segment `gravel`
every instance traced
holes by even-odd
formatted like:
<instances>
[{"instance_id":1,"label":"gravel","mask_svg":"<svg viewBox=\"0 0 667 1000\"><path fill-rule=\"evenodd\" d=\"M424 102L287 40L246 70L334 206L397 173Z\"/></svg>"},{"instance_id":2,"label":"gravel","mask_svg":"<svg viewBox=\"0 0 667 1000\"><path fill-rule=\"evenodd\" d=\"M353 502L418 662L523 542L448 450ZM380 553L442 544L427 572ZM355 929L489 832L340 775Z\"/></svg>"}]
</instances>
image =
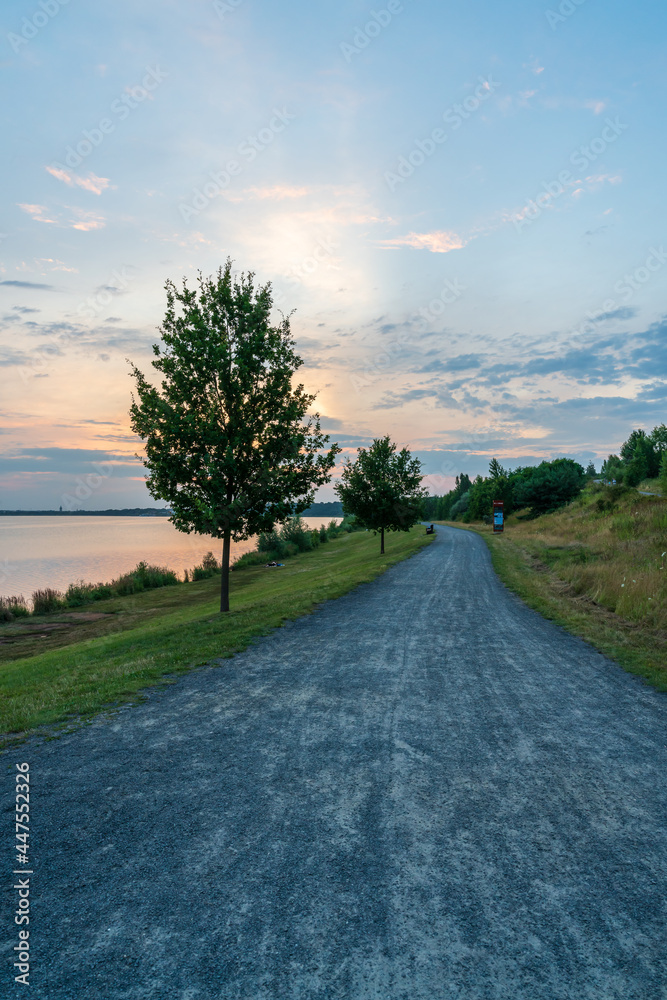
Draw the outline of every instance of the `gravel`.
<instances>
[{"instance_id":1,"label":"gravel","mask_svg":"<svg viewBox=\"0 0 667 1000\"><path fill-rule=\"evenodd\" d=\"M33 740L2 755L5 872L12 871L14 763L28 760L32 774L31 987L15 984L8 962L3 967L0 996L30 996L38 1000L561 1000L665 1000L667 996L667 792L667 699L586 645L531 611L498 582L480 536L440 527L432 545L375 581L260 640L242 654L195 671L130 706L54 741ZM13 956L15 892L6 876L4 955Z\"/></svg>"}]
</instances>

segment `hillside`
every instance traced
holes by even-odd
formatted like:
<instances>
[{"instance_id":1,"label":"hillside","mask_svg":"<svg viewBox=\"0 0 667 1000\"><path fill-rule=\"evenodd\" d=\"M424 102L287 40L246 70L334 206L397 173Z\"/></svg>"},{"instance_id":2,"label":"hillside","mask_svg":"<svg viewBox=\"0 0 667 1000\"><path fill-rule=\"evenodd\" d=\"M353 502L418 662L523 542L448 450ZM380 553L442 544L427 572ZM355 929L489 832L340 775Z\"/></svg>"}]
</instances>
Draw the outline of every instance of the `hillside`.
<instances>
[{"instance_id":1,"label":"hillside","mask_svg":"<svg viewBox=\"0 0 667 1000\"><path fill-rule=\"evenodd\" d=\"M526 521L511 515L503 535L493 536L491 528L483 525L470 526L484 535L491 546L495 566L502 579L530 605L592 643L632 671L640 674L662 689L667 690L667 498L642 495L633 489L592 485L578 499L557 512Z\"/></svg>"}]
</instances>

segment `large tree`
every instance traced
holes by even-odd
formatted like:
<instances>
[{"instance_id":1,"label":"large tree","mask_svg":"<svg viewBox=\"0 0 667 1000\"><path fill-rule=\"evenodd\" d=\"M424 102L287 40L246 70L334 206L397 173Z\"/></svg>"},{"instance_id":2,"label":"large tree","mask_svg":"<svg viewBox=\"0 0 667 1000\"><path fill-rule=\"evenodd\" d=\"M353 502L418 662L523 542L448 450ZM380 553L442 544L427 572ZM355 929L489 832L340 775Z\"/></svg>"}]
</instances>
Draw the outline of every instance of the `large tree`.
<instances>
[{"instance_id":1,"label":"large tree","mask_svg":"<svg viewBox=\"0 0 667 1000\"><path fill-rule=\"evenodd\" d=\"M529 507L533 515L537 516L554 510L578 497L585 484L585 471L579 463L567 458L561 458L549 462L545 461L531 470L515 470L523 475L517 479L514 489L516 505L520 507Z\"/></svg>"},{"instance_id":2,"label":"large tree","mask_svg":"<svg viewBox=\"0 0 667 1000\"><path fill-rule=\"evenodd\" d=\"M347 514L352 514L361 526L379 532L381 537L381 554L384 554L384 535L386 530L407 531L422 518L422 503L428 492L420 486L423 476L421 462L413 458L406 448L397 453L397 447L387 436L381 439L375 439L369 449L359 448L356 461L352 463L348 459L343 469L341 482L334 487Z\"/></svg>"},{"instance_id":3,"label":"large tree","mask_svg":"<svg viewBox=\"0 0 667 1000\"><path fill-rule=\"evenodd\" d=\"M303 362L296 352L287 317L276 326L271 324L272 296L270 284L255 288L253 273L233 278L230 260L211 278L200 277L194 290L166 281L167 309L161 330L162 345L154 345L152 366L161 377L160 386L154 385L132 364L137 393L130 410L132 429L145 440L147 485L152 497L168 501L173 513L171 520L179 530L222 538L221 611L228 611L230 543L273 528L311 505L316 487L328 481L339 449L335 444L325 450L329 438L321 433L318 414L305 418L315 398L292 378Z\"/></svg>"}]
</instances>

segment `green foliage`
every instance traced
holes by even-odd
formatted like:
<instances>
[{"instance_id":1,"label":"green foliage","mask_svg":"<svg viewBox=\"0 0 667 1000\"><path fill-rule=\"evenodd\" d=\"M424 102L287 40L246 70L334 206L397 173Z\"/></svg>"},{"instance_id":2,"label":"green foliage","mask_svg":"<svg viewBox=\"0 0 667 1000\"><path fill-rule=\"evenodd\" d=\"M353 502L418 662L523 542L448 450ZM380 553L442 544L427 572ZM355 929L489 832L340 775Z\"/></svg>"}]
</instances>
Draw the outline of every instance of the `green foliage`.
<instances>
[{"instance_id":1,"label":"green foliage","mask_svg":"<svg viewBox=\"0 0 667 1000\"><path fill-rule=\"evenodd\" d=\"M324 543L328 541L328 535L326 525L322 524L319 530L319 539L320 543Z\"/></svg>"},{"instance_id":2,"label":"green foliage","mask_svg":"<svg viewBox=\"0 0 667 1000\"><path fill-rule=\"evenodd\" d=\"M468 491L460 496L458 500L451 506L449 513L449 519L456 520L459 515L467 514L470 506L471 491Z\"/></svg>"},{"instance_id":3,"label":"green foliage","mask_svg":"<svg viewBox=\"0 0 667 1000\"><path fill-rule=\"evenodd\" d=\"M329 480L339 446L322 451L330 438L321 432L318 414L305 418L315 398L292 380L303 361L296 353L287 317L277 326L271 325L272 294L270 284L255 289L253 273L233 279L230 259L212 278L199 277L198 288L190 291L185 280L180 290L170 281L166 281L167 309L161 330L163 345L155 345L152 366L162 380L157 388L133 365L137 396L130 409L132 429L145 440L147 486L153 498L167 500L173 512L171 520L178 529L224 539L220 610L228 610L229 540L242 541L254 534L269 532L311 505L316 488Z\"/></svg>"},{"instance_id":4,"label":"green foliage","mask_svg":"<svg viewBox=\"0 0 667 1000\"><path fill-rule=\"evenodd\" d=\"M535 468L530 476L520 480L515 487L515 501L518 507L528 507L534 516L552 511L576 498L582 491L585 481L585 472L582 466L570 459L563 458L548 462L543 462Z\"/></svg>"},{"instance_id":5,"label":"green foliage","mask_svg":"<svg viewBox=\"0 0 667 1000\"><path fill-rule=\"evenodd\" d=\"M201 564L193 568L190 575L193 582L213 577L221 572L221 565L216 559L212 552L208 552L203 558Z\"/></svg>"},{"instance_id":6,"label":"green foliage","mask_svg":"<svg viewBox=\"0 0 667 1000\"><path fill-rule=\"evenodd\" d=\"M381 533L381 553L384 553L384 531L407 531L422 518L422 504L427 493L421 485L423 476L421 462L413 458L406 448L397 453L396 445L386 436L381 439L375 439L369 449L359 448L356 461L352 464L348 459L343 469L341 480L335 487L347 515L352 514L359 526Z\"/></svg>"},{"instance_id":7,"label":"green foliage","mask_svg":"<svg viewBox=\"0 0 667 1000\"><path fill-rule=\"evenodd\" d=\"M30 610L23 595L17 596L0 597L0 621L11 621L17 618L28 616L30 614Z\"/></svg>"},{"instance_id":8,"label":"green foliage","mask_svg":"<svg viewBox=\"0 0 667 1000\"><path fill-rule=\"evenodd\" d=\"M34 591L32 595L33 614L47 614L62 609L65 605L65 600L64 595L60 592L50 588L45 588Z\"/></svg>"},{"instance_id":9,"label":"green foliage","mask_svg":"<svg viewBox=\"0 0 667 1000\"><path fill-rule=\"evenodd\" d=\"M662 490L667 493L667 450L665 450L662 455L661 459L660 470L660 485Z\"/></svg>"},{"instance_id":10,"label":"green foliage","mask_svg":"<svg viewBox=\"0 0 667 1000\"><path fill-rule=\"evenodd\" d=\"M630 487L637 487L649 474L649 462L645 450L641 447L637 447L632 457L624 469L623 478L623 482Z\"/></svg>"},{"instance_id":11,"label":"green foliage","mask_svg":"<svg viewBox=\"0 0 667 1000\"><path fill-rule=\"evenodd\" d=\"M477 477L470 491L467 515L467 520L472 521L481 520L492 515L494 501L503 502L505 517L514 511L513 487L515 479L501 465L494 457L489 464L489 477L485 479L480 476Z\"/></svg>"},{"instance_id":12,"label":"green foliage","mask_svg":"<svg viewBox=\"0 0 667 1000\"><path fill-rule=\"evenodd\" d=\"M596 477L597 475L594 462L591 460L588 464L586 470L586 477L592 479Z\"/></svg>"},{"instance_id":13,"label":"green foliage","mask_svg":"<svg viewBox=\"0 0 667 1000\"><path fill-rule=\"evenodd\" d=\"M300 517L297 516L292 518L283 525L280 532L280 537L287 546L291 544L296 547L296 551L302 552L311 550L313 546L313 541L312 534Z\"/></svg>"}]
</instances>

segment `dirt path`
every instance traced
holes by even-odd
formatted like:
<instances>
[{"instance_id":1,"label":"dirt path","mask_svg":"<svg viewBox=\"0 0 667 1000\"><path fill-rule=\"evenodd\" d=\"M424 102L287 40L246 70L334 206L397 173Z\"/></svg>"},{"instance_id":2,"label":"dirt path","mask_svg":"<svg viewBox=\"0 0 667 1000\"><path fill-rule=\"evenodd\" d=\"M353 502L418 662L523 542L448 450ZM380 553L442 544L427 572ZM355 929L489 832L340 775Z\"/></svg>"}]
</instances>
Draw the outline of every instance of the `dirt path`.
<instances>
[{"instance_id":1,"label":"dirt path","mask_svg":"<svg viewBox=\"0 0 667 1000\"><path fill-rule=\"evenodd\" d=\"M433 545L373 582L261 641L233 660L190 674L144 703L51 743L33 743L3 756L3 844L11 845L14 760L31 762L34 863L31 934L33 957L30 989L14 984L4 965L0 995L56 1000L491 1000L665 1000L667 996L667 699L523 606L494 576L483 540L472 533L441 528ZM15 942L6 905L6 956Z\"/></svg>"}]
</instances>

